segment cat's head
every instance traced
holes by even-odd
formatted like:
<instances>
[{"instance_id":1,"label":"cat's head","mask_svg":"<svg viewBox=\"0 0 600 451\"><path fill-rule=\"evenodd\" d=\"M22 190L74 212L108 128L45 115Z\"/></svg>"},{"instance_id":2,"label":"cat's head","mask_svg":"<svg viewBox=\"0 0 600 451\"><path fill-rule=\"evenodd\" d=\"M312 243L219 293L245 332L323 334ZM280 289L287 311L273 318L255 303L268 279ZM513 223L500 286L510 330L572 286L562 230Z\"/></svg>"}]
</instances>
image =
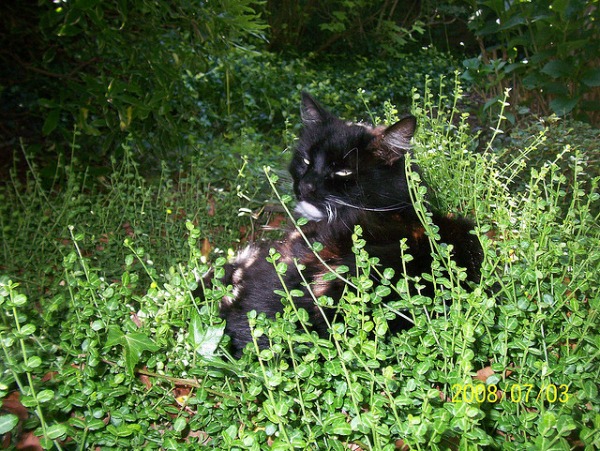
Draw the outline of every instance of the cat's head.
<instances>
[{"instance_id":1,"label":"cat's head","mask_svg":"<svg viewBox=\"0 0 600 451\"><path fill-rule=\"evenodd\" d=\"M411 115L388 127L372 127L365 124L346 122L338 118L318 104L310 95L302 93L302 112L303 128L290 167L290 172L294 181L294 190L298 201L297 212L308 219L319 221L325 219L331 222L341 220L349 226L359 223L361 215L412 210L406 179L404 156L410 148L410 141L416 128L416 119Z\"/></svg>"}]
</instances>

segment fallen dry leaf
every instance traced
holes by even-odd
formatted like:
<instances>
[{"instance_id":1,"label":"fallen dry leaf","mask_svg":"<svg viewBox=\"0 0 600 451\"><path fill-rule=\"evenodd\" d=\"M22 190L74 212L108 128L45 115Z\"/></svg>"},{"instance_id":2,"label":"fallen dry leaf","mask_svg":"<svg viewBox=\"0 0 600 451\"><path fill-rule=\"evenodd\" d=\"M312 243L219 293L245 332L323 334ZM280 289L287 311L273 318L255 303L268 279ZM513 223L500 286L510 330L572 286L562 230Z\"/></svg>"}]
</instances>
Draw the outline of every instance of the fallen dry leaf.
<instances>
[{"instance_id":1,"label":"fallen dry leaf","mask_svg":"<svg viewBox=\"0 0 600 451\"><path fill-rule=\"evenodd\" d=\"M494 372L490 366L483 368L478 371L475 377L475 379L479 380L485 383L488 377L493 376Z\"/></svg>"}]
</instances>

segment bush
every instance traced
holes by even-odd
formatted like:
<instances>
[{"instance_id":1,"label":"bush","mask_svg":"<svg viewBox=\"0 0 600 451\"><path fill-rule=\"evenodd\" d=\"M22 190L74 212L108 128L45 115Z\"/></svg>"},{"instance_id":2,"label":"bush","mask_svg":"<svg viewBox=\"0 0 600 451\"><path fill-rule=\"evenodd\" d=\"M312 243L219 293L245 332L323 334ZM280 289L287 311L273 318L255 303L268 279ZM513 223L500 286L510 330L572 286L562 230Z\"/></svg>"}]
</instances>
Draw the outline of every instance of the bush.
<instances>
[{"instance_id":1,"label":"bush","mask_svg":"<svg viewBox=\"0 0 600 451\"><path fill-rule=\"evenodd\" d=\"M359 0L318 2L296 0L283 3L271 1L265 4L265 15L269 23L270 50L283 50L306 53L323 53L323 52L383 56L396 56L403 51L407 43L415 41L417 36L424 33L426 16L421 14L419 2L399 9L398 4L380 0L372 1Z\"/></svg>"},{"instance_id":2,"label":"bush","mask_svg":"<svg viewBox=\"0 0 600 451\"><path fill-rule=\"evenodd\" d=\"M526 108L544 115L554 114L562 116L572 113L575 118L591 122L598 120L598 93L596 88L600 85L600 70L598 66L599 40L597 23L600 11L592 2L581 0L566 2L555 2L549 7L544 1L507 2L471 1L473 14L469 24L480 45L481 53L478 57L464 60L465 78L474 82L486 97L485 110L493 106L498 99L503 99L506 88L511 88L510 103L517 108Z\"/></svg>"},{"instance_id":3,"label":"bush","mask_svg":"<svg viewBox=\"0 0 600 451\"><path fill-rule=\"evenodd\" d=\"M0 56L7 71L11 71L10 88L2 91L3 102L12 105L30 121L43 120L41 132L59 148L54 150L68 152L68 144L74 129L81 133L79 142L86 151L77 157L103 161L103 157L119 149L126 138L133 136L145 155L149 154L166 159L189 146L188 138L195 130L200 112L194 99L188 96L183 77L185 73L208 73L212 68L212 60L227 52L243 38L263 31L265 26L251 7L252 1L194 2L178 2L175 6L164 3L150 3L133 0L102 2L94 0L67 2L43 2L35 7L23 2L10 4L3 21L11 32L2 36L6 50ZM27 39L29 46L20 45Z\"/></svg>"}]
</instances>

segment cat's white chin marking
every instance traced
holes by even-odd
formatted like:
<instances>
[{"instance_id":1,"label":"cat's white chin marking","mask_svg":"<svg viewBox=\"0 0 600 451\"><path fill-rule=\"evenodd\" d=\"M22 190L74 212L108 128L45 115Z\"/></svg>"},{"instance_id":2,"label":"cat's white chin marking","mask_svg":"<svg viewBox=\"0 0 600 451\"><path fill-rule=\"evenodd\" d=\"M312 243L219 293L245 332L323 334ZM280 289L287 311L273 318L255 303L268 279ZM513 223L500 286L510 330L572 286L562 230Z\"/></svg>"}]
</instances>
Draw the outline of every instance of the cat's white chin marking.
<instances>
[{"instance_id":1,"label":"cat's white chin marking","mask_svg":"<svg viewBox=\"0 0 600 451\"><path fill-rule=\"evenodd\" d=\"M305 201L300 201L296 207L295 210L298 214L310 220L317 221L322 220L325 216L325 214L312 204Z\"/></svg>"}]
</instances>

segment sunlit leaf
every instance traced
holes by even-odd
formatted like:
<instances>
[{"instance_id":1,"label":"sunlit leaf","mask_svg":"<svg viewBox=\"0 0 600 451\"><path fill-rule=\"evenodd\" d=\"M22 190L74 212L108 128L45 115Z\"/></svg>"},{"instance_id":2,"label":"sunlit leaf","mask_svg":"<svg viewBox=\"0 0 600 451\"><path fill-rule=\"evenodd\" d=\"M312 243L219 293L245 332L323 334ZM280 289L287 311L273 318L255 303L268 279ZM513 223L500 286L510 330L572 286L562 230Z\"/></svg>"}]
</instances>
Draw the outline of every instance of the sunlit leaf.
<instances>
[{"instance_id":1,"label":"sunlit leaf","mask_svg":"<svg viewBox=\"0 0 600 451\"><path fill-rule=\"evenodd\" d=\"M18 424L19 420L18 415L11 414L8 414L0 416L0 434L5 434L9 432Z\"/></svg>"},{"instance_id":2,"label":"sunlit leaf","mask_svg":"<svg viewBox=\"0 0 600 451\"><path fill-rule=\"evenodd\" d=\"M224 334L224 326L215 326L207 325L203 323L199 314L194 310L190 323L190 330L189 339L197 353L205 357L212 357L215 353Z\"/></svg>"},{"instance_id":3,"label":"sunlit leaf","mask_svg":"<svg viewBox=\"0 0 600 451\"><path fill-rule=\"evenodd\" d=\"M140 332L123 333L118 326L110 326L109 329L106 347L111 347L117 345L122 345L125 359L125 364L128 374L133 375L135 367L139 361L143 352L145 351L156 352L159 348L148 336Z\"/></svg>"}]
</instances>

